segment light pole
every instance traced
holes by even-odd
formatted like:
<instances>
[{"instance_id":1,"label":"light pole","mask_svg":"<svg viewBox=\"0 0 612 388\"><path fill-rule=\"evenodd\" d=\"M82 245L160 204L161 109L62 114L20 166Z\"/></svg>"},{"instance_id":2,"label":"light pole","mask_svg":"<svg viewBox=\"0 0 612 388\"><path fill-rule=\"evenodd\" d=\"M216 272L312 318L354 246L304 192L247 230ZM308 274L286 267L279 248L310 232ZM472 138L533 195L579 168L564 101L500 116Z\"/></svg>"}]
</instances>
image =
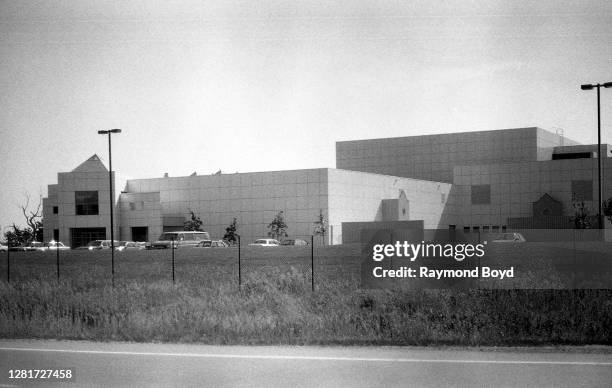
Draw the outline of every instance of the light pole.
<instances>
[{"instance_id":1,"label":"light pole","mask_svg":"<svg viewBox=\"0 0 612 388\"><path fill-rule=\"evenodd\" d=\"M612 82L607 82L602 84L585 84L581 85L581 90L591 90L595 88L597 89L597 115L598 137L598 146L597 150L598 160L598 225L599 229L603 229L602 206L602 168L601 145L601 129L600 106L600 87L608 88L612 87Z\"/></svg>"},{"instance_id":2,"label":"light pole","mask_svg":"<svg viewBox=\"0 0 612 388\"><path fill-rule=\"evenodd\" d=\"M112 285L114 288L114 231L113 212L114 200L113 191L112 168L112 157L111 138L111 134L116 133L121 133L121 129L112 129L108 130L99 130L97 134L108 135L109 157L109 177L110 199L110 226L111 248L111 258L112 280Z\"/></svg>"}]
</instances>

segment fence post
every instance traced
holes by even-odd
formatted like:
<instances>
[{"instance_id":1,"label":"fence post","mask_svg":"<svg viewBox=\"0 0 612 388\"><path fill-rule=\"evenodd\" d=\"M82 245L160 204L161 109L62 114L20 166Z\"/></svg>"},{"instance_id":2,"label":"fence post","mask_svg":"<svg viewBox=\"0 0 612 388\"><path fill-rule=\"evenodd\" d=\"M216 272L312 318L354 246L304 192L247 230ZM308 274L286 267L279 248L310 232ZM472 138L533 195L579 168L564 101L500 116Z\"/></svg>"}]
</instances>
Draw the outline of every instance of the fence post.
<instances>
[{"instance_id":1,"label":"fence post","mask_svg":"<svg viewBox=\"0 0 612 388\"><path fill-rule=\"evenodd\" d=\"M172 255L172 276L173 286L175 283L175 254L174 249L175 251L174 237L172 237L171 245Z\"/></svg>"},{"instance_id":2,"label":"fence post","mask_svg":"<svg viewBox=\"0 0 612 388\"><path fill-rule=\"evenodd\" d=\"M7 282L10 283L10 242L7 238Z\"/></svg>"},{"instance_id":3,"label":"fence post","mask_svg":"<svg viewBox=\"0 0 612 388\"><path fill-rule=\"evenodd\" d=\"M238 273L239 287L241 287L241 238L238 234L237 239L238 237Z\"/></svg>"},{"instance_id":4,"label":"fence post","mask_svg":"<svg viewBox=\"0 0 612 388\"><path fill-rule=\"evenodd\" d=\"M313 293L315 289L314 282L314 235L311 235L311 287Z\"/></svg>"},{"instance_id":5,"label":"fence post","mask_svg":"<svg viewBox=\"0 0 612 388\"><path fill-rule=\"evenodd\" d=\"M56 242L56 259L57 277L59 283L60 277L60 257L59 242Z\"/></svg>"}]
</instances>

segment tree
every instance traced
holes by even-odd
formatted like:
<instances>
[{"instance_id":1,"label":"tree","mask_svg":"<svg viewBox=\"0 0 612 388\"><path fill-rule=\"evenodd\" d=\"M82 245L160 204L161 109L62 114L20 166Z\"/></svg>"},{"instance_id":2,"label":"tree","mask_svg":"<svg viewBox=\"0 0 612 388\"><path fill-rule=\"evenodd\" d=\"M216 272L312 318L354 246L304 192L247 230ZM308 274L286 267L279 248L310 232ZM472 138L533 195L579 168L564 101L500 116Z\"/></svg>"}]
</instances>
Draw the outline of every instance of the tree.
<instances>
[{"instance_id":1,"label":"tree","mask_svg":"<svg viewBox=\"0 0 612 388\"><path fill-rule=\"evenodd\" d=\"M29 227L21 228L13 224L12 226L13 230L9 230L4 233L4 238L7 243L11 246L16 246L25 245L29 243L34 240L34 236L31 229Z\"/></svg>"},{"instance_id":2,"label":"tree","mask_svg":"<svg viewBox=\"0 0 612 388\"><path fill-rule=\"evenodd\" d=\"M225 230L225 234L223 238L225 240L232 244L236 244L237 240L239 236L236 232L237 232L237 219L238 218L234 217L232 222L231 223Z\"/></svg>"},{"instance_id":3,"label":"tree","mask_svg":"<svg viewBox=\"0 0 612 388\"><path fill-rule=\"evenodd\" d=\"M275 217L271 223L267 226L269 230L268 232L268 236L277 239L288 237L287 230L287 226L284 220L284 212L280 211Z\"/></svg>"},{"instance_id":4,"label":"tree","mask_svg":"<svg viewBox=\"0 0 612 388\"><path fill-rule=\"evenodd\" d=\"M327 231L327 222L322 211L320 208L320 212L317 219L313 224L314 225L314 229L313 233L318 236L322 236L324 237Z\"/></svg>"},{"instance_id":5,"label":"tree","mask_svg":"<svg viewBox=\"0 0 612 388\"><path fill-rule=\"evenodd\" d=\"M602 207L602 211L605 217L612 223L612 197L609 198L603 202Z\"/></svg>"},{"instance_id":6,"label":"tree","mask_svg":"<svg viewBox=\"0 0 612 388\"><path fill-rule=\"evenodd\" d=\"M591 229L590 214L590 209L586 206L584 201L579 200L574 193L572 196L572 207L574 211L574 214L571 218L572 222L574 222L575 229Z\"/></svg>"},{"instance_id":7,"label":"tree","mask_svg":"<svg viewBox=\"0 0 612 388\"><path fill-rule=\"evenodd\" d=\"M42 231L43 227L42 218L42 195L39 195L38 203L34 209L35 210L30 210L30 201L31 199L29 193L24 193L25 199L25 204L19 206L25 219L27 227L25 228L30 230L29 239L30 240L25 242L27 243L33 240L42 240ZM13 223L13 229L15 226ZM20 229L23 231L24 229Z\"/></svg>"},{"instance_id":8,"label":"tree","mask_svg":"<svg viewBox=\"0 0 612 388\"><path fill-rule=\"evenodd\" d=\"M201 227L203 223L201 219L195 214L193 210L189 209L190 213L190 220L184 222L184 230L189 231L202 231Z\"/></svg>"}]
</instances>

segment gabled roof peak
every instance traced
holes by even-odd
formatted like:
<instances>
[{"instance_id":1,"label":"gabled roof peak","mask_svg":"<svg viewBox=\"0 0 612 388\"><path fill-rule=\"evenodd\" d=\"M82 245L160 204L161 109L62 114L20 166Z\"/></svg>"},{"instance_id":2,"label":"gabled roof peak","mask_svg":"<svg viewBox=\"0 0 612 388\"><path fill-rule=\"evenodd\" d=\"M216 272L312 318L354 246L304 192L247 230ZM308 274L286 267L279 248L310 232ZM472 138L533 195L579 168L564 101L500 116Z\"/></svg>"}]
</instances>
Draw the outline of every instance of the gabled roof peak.
<instances>
[{"instance_id":1,"label":"gabled roof peak","mask_svg":"<svg viewBox=\"0 0 612 388\"><path fill-rule=\"evenodd\" d=\"M74 172L108 172L108 169L106 168L97 154L94 154L88 159L71 171Z\"/></svg>"}]
</instances>

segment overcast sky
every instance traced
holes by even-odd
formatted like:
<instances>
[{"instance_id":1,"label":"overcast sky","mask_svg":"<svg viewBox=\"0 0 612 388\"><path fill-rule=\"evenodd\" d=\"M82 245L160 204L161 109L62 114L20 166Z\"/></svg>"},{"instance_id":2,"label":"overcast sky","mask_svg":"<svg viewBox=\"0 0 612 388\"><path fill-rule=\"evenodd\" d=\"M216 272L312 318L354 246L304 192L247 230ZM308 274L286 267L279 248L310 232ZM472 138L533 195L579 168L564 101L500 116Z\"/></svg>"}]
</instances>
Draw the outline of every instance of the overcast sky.
<instances>
[{"instance_id":1,"label":"overcast sky","mask_svg":"<svg viewBox=\"0 0 612 388\"><path fill-rule=\"evenodd\" d=\"M297 2L293 1L65 1L0 1L0 177L0 227L23 222L17 205L23 201L23 193L46 196L47 185L57 182L56 172L69 171L95 153L107 162L107 138L96 134L99 129L122 128L124 132L113 139L113 166L121 179L212 173L221 170L228 173L335 166L335 142L341 140L536 126L549 129L562 128L567 136L585 143L596 142L596 93L579 91L582 83L612 81L612 2L604 1L324 1ZM602 90L603 141L612 142L612 90Z\"/></svg>"}]
</instances>

